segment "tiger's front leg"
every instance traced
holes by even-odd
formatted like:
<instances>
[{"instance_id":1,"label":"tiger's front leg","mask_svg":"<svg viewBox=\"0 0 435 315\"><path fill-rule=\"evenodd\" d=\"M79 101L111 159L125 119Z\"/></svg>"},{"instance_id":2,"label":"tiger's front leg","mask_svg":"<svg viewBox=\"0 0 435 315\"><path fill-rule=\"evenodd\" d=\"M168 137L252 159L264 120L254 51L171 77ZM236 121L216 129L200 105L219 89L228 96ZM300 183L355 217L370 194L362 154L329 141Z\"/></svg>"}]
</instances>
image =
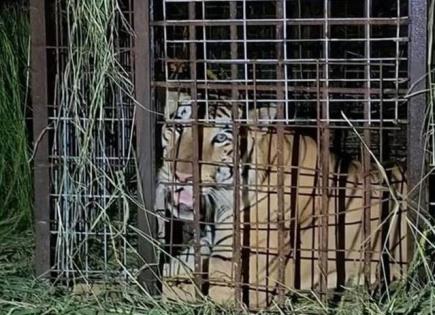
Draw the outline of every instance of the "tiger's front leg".
<instances>
[{"instance_id":1,"label":"tiger's front leg","mask_svg":"<svg viewBox=\"0 0 435 315\"><path fill-rule=\"evenodd\" d=\"M234 272L235 270L233 260L234 236L232 210L228 210L229 216L215 222L215 237L212 251L210 255L208 267L209 281L209 297L216 303L228 305L234 303L235 297L235 277Z\"/></svg>"},{"instance_id":2,"label":"tiger's front leg","mask_svg":"<svg viewBox=\"0 0 435 315\"><path fill-rule=\"evenodd\" d=\"M170 258L170 262L164 266L163 275L164 278L162 294L165 299L192 302L196 300L196 292L201 293L201 289L197 287L194 281L195 261L195 248L193 244L184 250L183 250L181 254ZM200 240L200 248L201 266L208 268L210 253L211 255L212 241L213 237L210 228L207 226L205 234Z\"/></svg>"}]
</instances>

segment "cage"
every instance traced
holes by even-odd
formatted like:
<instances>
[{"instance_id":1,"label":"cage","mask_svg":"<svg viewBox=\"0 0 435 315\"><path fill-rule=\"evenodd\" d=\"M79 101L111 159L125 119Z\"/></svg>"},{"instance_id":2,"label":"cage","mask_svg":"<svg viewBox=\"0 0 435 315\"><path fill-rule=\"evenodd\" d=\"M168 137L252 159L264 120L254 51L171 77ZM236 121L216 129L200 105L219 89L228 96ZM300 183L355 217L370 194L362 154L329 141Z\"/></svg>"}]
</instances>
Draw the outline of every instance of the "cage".
<instances>
[{"instance_id":1,"label":"cage","mask_svg":"<svg viewBox=\"0 0 435 315\"><path fill-rule=\"evenodd\" d=\"M125 90L117 87L102 106L104 117L95 132L90 173L97 172L85 186L70 193L66 188L75 186L76 178L63 178L62 168L76 169L75 160L82 152L77 143L77 125L68 122L82 119L81 112L60 110L65 101L53 91L65 80L66 42L75 39L70 36L65 2L32 0L33 71L45 79L33 81L34 133L36 138L49 125L57 125L40 139L35 161L35 210L37 225L37 273L48 273L64 279L79 278L110 281L114 278L128 278L128 270L134 270L148 290L169 299L193 300L205 295L218 302L235 301L255 310L283 302L291 288L315 291L327 299L340 293L340 288L351 283L378 289L403 276L412 253L412 236L403 220L415 217L412 194L419 181L425 152L419 129L424 117L425 95L417 92L425 87L427 3L423 0L348 0L197 0L119 1L121 13L134 29L134 37L121 22L116 43L116 58L133 82L136 102L129 98ZM125 190L143 197L144 209L123 200ZM106 172L124 175L116 186L106 178L94 180ZM127 221L138 229L113 230L113 222ZM106 220L94 221L101 213L101 204ZM128 253L131 248L138 248L138 257Z\"/></svg>"},{"instance_id":2,"label":"cage","mask_svg":"<svg viewBox=\"0 0 435 315\"><path fill-rule=\"evenodd\" d=\"M388 204L388 185L394 186L399 195L406 196L407 190L402 175L381 179L374 161L386 165L388 161L402 162L408 153L407 135L412 132L408 118L410 104L407 99L409 82L409 14L407 1L213 1L173 1L153 2L153 29L155 52L154 84L157 102L165 116L162 139L164 149L160 180L165 199L160 201L169 221L164 228L167 250L171 255L163 271L165 294L172 298L193 299L197 290L217 301L236 299L253 308L260 308L272 304L273 299L283 300L290 288L314 290L328 296L332 288L343 286L348 283L352 268L358 269L356 283L382 286L405 272L408 256L403 219L406 206L400 206L398 218L392 219ZM394 229L401 241L390 239L385 229ZM400 258L394 256L388 242L397 244ZM354 198L360 198L360 206L352 205ZM352 220L346 211L358 212ZM353 184L358 192L348 190ZM402 222L392 227L394 219ZM388 169L389 176L398 170ZM262 142L269 138L268 147ZM354 172L362 177L352 177Z\"/></svg>"}]
</instances>

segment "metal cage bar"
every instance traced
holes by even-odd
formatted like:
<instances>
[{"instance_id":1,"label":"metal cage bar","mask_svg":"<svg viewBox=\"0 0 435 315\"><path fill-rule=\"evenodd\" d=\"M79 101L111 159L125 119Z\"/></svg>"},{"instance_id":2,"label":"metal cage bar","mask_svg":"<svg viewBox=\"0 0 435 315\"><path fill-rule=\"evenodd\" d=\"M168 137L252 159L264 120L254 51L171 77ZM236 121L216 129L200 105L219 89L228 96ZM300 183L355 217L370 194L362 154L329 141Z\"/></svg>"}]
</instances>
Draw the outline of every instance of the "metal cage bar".
<instances>
[{"instance_id":1,"label":"metal cage bar","mask_svg":"<svg viewBox=\"0 0 435 315\"><path fill-rule=\"evenodd\" d=\"M244 259L242 253L244 249L242 246L242 234L248 227L241 216L240 208L242 204L240 198L241 189L240 180L240 168L241 162L239 153L241 145L239 138L240 129L239 118L239 111L238 104L233 101L231 106L233 122L232 126L234 151L233 156L234 182L234 192L233 196L234 200L234 222L233 227L235 235L234 234L233 251L233 260L235 295L234 299L237 305L243 301L249 305L249 301L245 301L243 300L246 295L244 293L245 281L249 279L249 274L247 277L243 272L242 263L249 264L249 260ZM236 43L237 37L237 27L233 25L230 26L231 50L231 58L236 59L238 55L238 48ZM237 13L237 8L235 3L230 3L230 18L235 20ZM237 79L237 65L231 64L231 79L233 80ZM233 86L231 89L231 99L235 100L239 98L238 92ZM243 247L247 240L244 237L243 242ZM243 221L243 229L241 229L242 223Z\"/></svg>"},{"instance_id":2,"label":"metal cage bar","mask_svg":"<svg viewBox=\"0 0 435 315\"><path fill-rule=\"evenodd\" d=\"M364 251L364 276L365 284L369 287L371 276L371 246L372 242L371 237L372 233L370 220L371 216L371 194L372 196L370 175L371 167L371 155L365 147L371 148L371 134L368 128L371 124L371 112L372 106L370 90L371 88L371 65L369 61L365 68L365 80L366 78L365 86L367 91L365 97L367 100L364 104L364 120L365 118L363 135L364 145L362 145L362 168L363 174L362 174L364 190L364 201L363 224L363 237L365 242ZM364 32L365 34L365 46L364 51L366 59L370 59L371 51L371 32L370 25L366 23ZM364 7L366 19L369 20L371 16L372 6L372 0L365 0Z\"/></svg>"},{"instance_id":3,"label":"metal cage bar","mask_svg":"<svg viewBox=\"0 0 435 315\"><path fill-rule=\"evenodd\" d=\"M423 92L411 97L408 102L408 131L407 154L408 184L411 192L409 200L410 206L407 214L411 221L418 224L418 214L421 209L427 209L427 200L428 195L426 182L421 182L424 170L425 148L424 137L422 137L422 122L425 121L425 112L427 101L426 93ZM412 88L411 92L424 91L427 87L427 44L428 0L409 0L409 42L408 51L409 57L408 66L409 76L408 87ZM415 248L415 240L412 228L408 228L408 262L412 262Z\"/></svg>"},{"instance_id":4,"label":"metal cage bar","mask_svg":"<svg viewBox=\"0 0 435 315\"><path fill-rule=\"evenodd\" d=\"M136 110L136 142L140 179L145 210L139 210L137 222L139 229L148 237L153 238L157 238L157 225L155 216L148 210L153 209L154 205L156 169L155 144L155 133L156 119L153 113L152 90L151 85L152 65L151 60L152 52L150 32L150 2L147 0L135 0L133 6L135 38L134 45L134 76L136 101L140 104ZM141 272L140 279L141 284L152 294L157 294L159 281L158 277L159 273L157 267L157 256L155 244L145 237L139 237L138 250L144 261L146 268Z\"/></svg>"},{"instance_id":5,"label":"metal cage bar","mask_svg":"<svg viewBox=\"0 0 435 315\"><path fill-rule=\"evenodd\" d=\"M191 41L189 45L190 73L192 80L192 84L190 89L192 100L192 124L193 152L192 159L193 191L193 200L194 220L193 224L194 234L194 280L196 286L202 290L203 280L203 275L201 251L201 240L200 214L201 204L200 196L201 170L201 165L198 163L202 156L202 146L200 142L200 139L202 131L198 122L198 91L196 83L197 79L197 65L195 61L197 58L197 46L195 41L196 37L196 30L195 26L191 25L189 27L189 40ZM188 15L190 20L195 20L196 16L196 12L195 3L191 2L188 6ZM199 296L199 292L195 291L195 295Z\"/></svg>"},{"instance_id":6,"label":"metal cage bar","mask_svg":"<svg viewBox=\"0 0 435 315\"><path fill-rule=\"evenodd\" d=\"M48 107L47 66L45 4L45 0L30 0L30 7L31 47L31 95L33 115L33 141L36 148L34 159L34 173L33 177L34 185L34 209L35 231L35 270L37 276L49 276L49 271L51 266L50 253L51 246L50 229L50 204L49 197L50 193L49 164L49 147L47 127L48 125Z\"/></svg>"},{"instance_id":7,"label":"metal cage bar","mask_svg":"<svg viewBox=\"0 0 435 315\"><path fill-rule=\"evenodd\" d=\"M284 303L285 293L285 287L281 284L285 283L285 254L286 250L285 245L285 238L284 233L286 232L285 225L285 209L284 186L284 169L285 165L284 158L284 126L280 121L276 128L278 138L277 141L277 159L278 163L277 168L277 197L278 207L277 211L278 245L278 264L277 287L278 303L280 304ZM284 58L284 47L283 43L284 39L284 23L278 23L276 26L276 38L278 41L276 44L276 50L277 66L276 64L277 91L276 95L277 101L277 119L283 121L286 116L285 104L284 100L287 99L287 94L284 98L284 88L282 82L284 78L284 70L285 66L283 62ZM284 7L285 0L278 0L276 3L276 16L277 20L283 20L284 14Z\"/></svg>"}]
</instances>

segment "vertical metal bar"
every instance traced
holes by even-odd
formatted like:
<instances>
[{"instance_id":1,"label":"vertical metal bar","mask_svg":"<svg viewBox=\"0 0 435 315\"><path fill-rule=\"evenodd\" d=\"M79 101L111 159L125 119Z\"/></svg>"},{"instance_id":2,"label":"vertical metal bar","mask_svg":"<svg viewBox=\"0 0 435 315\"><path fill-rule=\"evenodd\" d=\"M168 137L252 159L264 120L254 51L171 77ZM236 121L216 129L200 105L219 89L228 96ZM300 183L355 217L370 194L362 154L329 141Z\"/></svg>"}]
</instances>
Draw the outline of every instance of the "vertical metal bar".
<instances>
[{"instance_id":1,"label":"vertical metal bar","mask_svg":"<svg viewBox=\"0 0 435 315\"><path fill-rule=\"evenodd\" d=\"M378 274L381 286L384 284L388 286L390 282L390 256L388 250L390 248L384 248L384 244L389 244L389 228L390 224L389 215L389 202L382 202L382 200L388 200L390 197L388 192L380 192L380 206L381 222L385 222L381 230L381 241L379 250L381 254L381 262L379 266ZM379 65L379 97L380 103L379 107L380 117L379 116L380 124L380 139L379 137L380 144L379 159L382 164L387 158L388 151L384 147L384 143L388 143L386 141L387 136L384 129L383 112L384 103L383 99L384 87L384 74L382 60Z\"/></svg>"},{"instance_id":2,"label":"vertical metal bar","mask_svg":"<svg viewBox=\"0 0 435 315\"><path fill-rule=\"evenodd\" d=\"M287 63L286 63L288 59L287 48L287 40L288 36L287 21L287 2L288 1L284 0L282 4L283 20L283 51L284 69L284 73L283 78L285 82L284 84L285 88L284 96L285 113L286 124L288 124L289 120L289 104L288 99L289 101L288 94L288 67Z\"/></svg>"},{"instance_id":3,"label":"vertical metal bar","mask_svg":"<svg viewBox=\"0 0 435 315\"><path fill-rule=\"evenodd\" d=\"M413 222L417 223L416 213L412 210L420 206L425 210L427 203L427 198L426 183L420 183L422 176L424 171L423 165L424 159L424 140L421 135L422 129L422 122L424 122L427 97L425 93L420 93L409 99L408 106L408 154L407 158L408 178L408 184L409 190L415 190L409 199L410 206L407 213L408 218ZM427 85L426 71L427 63L427 0L409 0L409 40L408 55L409 87L413 87L413 91L418 91L426 89ZM411 229L408 230L407 246L408 264L412 259L415 245ZM421 189L416 189L418 184L421 184Z\"/></svg>"},{"instance_id":4,"label":"vertical metal bar","mask_svg":"<svg viewBox=\"0 0 435 315\"><path fill-rule=\"evenodd\" d=\"M330 29L328 21L330 13L330 0L324 0L324 54L325 61L324 68L323 102L319 105L318 111L320 110L321 121L320 122L320 133L321 139L317 139L320 141L320 168L322 181L321 184L321 202L320 221L321 219L319 238L319 247L320 251L319 255L320 273L319 285L321 294L325 300L327 297L326 293L328 286L328 247L329 199L328 193L329 179L329 147L330 133L328 128L329 110L329 45ZM320 70L318 66L318 80L321 80ZM317 97L320 98L320 93Z\"/></svg>"},{"instance_id":5,"label":"vertical metal bar","mask_svg":"<svg viewBox=\"0 0 435 315\"><path fill-rule=\"evenodd\" d=\"M317 129L316 127L317 135L317 151L319 152L317 157L317 161L316 178L321 175L322 168L321 159L321 141L322 137L321 128L321 108L322 104L321 97L321 81L320 64L318 60L316 63L316 107ZM319 290L321 294L324 290L324 283L322 274L323 272L323 265L321 260L322 256L322 249L321 245L322 239L322 212L314 214L319 218L315 218L319 220L318 247L318 260L317 258L320 273L319 276ZM318 182L319 186L318 195L316 194L315 206L317 210L322 209L322 201L321 197L322 193L322 183ZM314 278L314 275L311 276Z\"/></svg>"},{"instance_id":6,"label":"vertical metal bar","mask_svg":"<svg viewBox=\"0 0 435 315\"><path fill-rule=\"evenodd\" d=\"M204 73L204 79L205 89L204 93L205 93L204 97L205 103L205 112L206 112L205 116L208 122L209 117L209 113L208 84L208 67L207 60L208 62L207 49L207 32L205 20L206 14L206 1L202 0L202 23L203 45L203 57L204 61L203 65Z\"/></svg>"},{"instance_id":7,"label":"vertical metal bar","mask_svg":"<svg viewBox=\"0 0 435 315\"><path fill-rule=\"evenodd\" d=\"M238 46L237 41L238 37L237 30L237 25L233 23L230 26L231 51L231 59L233 60L237 60L238 58ZM237 18L237 4L235 1L231 1L230 4L230 19L232 20L236 20ZM232 63L231 66L231 77L232 81L237 79L238 66L236 63ZM232 85L232 100L238 99L238 90L234 88L234 85Z\"/></svg>"},{"instance_id":8,"label":"vertical metal bar","mask_svg":"<svg viewBox=\"0 0 435 315\"><path fill-rule=\"evenodd\" d=\"M284 119L284 95L282 83L284 76L283 66L284 68L283 53L284 47L283 43L284 39L284 25L283 16L284 0L278 0L276 6L276 18L281 22L276 24L276 38L277 42L276 47L277 60L278 62L276 72L277 70L277 117L278 121L277 128L277 158L278 163L277 170L277 184L278 210L277 214L278 236L278 282L277 286L278 300L278 304L282 304L284 302L285 294L284 281L285 283L285 257L284 253L285 249L285 209L284 186L284 174L285 170L284 165L284 128L282 120Z\"/></svg>"},{"instance_id":9,"label":"vertical metal bar","mask_svg":"<svg viewBox=\"0 0 435 315\"><path fill-rule=\"evenodd\" d=\"M155 120L155 116L144 108L152 108L151 74L152 70L151 55L152 57L150 30L150 4L149 0L135 0L133 6L135 38L134 41L134 70L135 96L138 103L142 105L137 107L136 120L136 136L137 154L140 178L144 205L146 210L139 211L137 220L138 227L143 233L149 237L156 238L157 234L157 226L156 217L150 213L154 206L155 184ZM139 236L138 245L138 250L140 254L147 266L141 273L139 277L139 281L150 294L157 294L157 259L154 245L147 239Z\"/></svg>"},{"instance_id":10,"label":"vertical metal bar","mask_svg":"<svg viewBox=\"0 0 435 315\"><path fill-rule=\"evenodd\" d=\"M297 18L301 19L302 17L302 5L301 0L298 0L297 3ZM298 43L298 53L297 57L300 59L302 59L303 53L303 43L302 41ZM297 39L302 39L302 26L303 25L299 24L297 26ZM300 79L303 79L304 77L303 69L303 65L301 62L299 66Z\"/></svg>"},{"instance_id":11,"label":"vertical metal bar","mask_svg":"<svg viewBox=\"0 0 435 315\"><path fill-rule=\"evenodd\" d=\"M259 174L260 166L258 162L258 154L257 149L254 154L255 184L255 219L254 217L255 225L255 245L254 243L255 255L255 292L256 300L260 299L259 298L259 288L260 284L259 279L259 267L260 249L258 244L260 244L259 237L259 181ZM253 92L253 104L255 113L257 113L257 73L257 68L255 60L252 64L253 70L252 68ZM254 142L257 143L257 129L254 132ZM258 124L258 119L257 114L253 118L255 124Z\"/></svg>"},{"instance_id":12,"label":"vertical metal bar","mask_svg":"<svg viewBox=\"0 0 435 315\"><path fill-rule=\"evenodd\" d=\"M197 72L196 31L195 24L191 23L189 26L189 49L190 71L191 80L192 84L191 88L192 106L192 126L193 146L192 173L193 177L194 219L193 225L194 231L194 276L195 284L198 288L202 288L202 266L201 262L200 225L200 167L199 163L202 149L201 148L198 117L198 109ZM195 2L190 2L188 10L189 20L194 21L196 15Z\"/></svg>"},{"instance_id":13,"label":"vertical metal bar","mask_svg":"<svg viewBox=\"0 0 435 315\"><path fill-rule=\"evenodd\" d=\"M319 120L320 136L320 164L319 162L321 177L321 199L319 245L320 253L319 257L320 271L320 293L325 300L327 296L326 294L328 286L328 243L329 241L328 236L329 214L329 167L330 155L329 157L330 133L328 126L328 106L327 101L324 100L323 102L319 101L320 121ZM320 70L318 65L318 82L321 81L321 76L319 72ZM318 83L318 99L320 99L320 83ZM326 88L323 94L328 93Z\"/></svg>"},{"instance_id":14,"label":"vertical metal bar","mask_svg":"<svg viewBox=\"0 0 435 315\"><path fill-rule=\"evenodd\" d=\"M238 98L238 92L232 84L231 96L232 102L232 116L233 122L232 126L233 138L233 164L234 192L233 196L234 200L234 227L233 225L234 232L233 257L235 293L235 301L238 306L242 300L243 302L242 281L245 280L242 274L243 267L241 243L241 224L242 220L240 211L241 207L240 196L240 163L239 130L240 128L238 103L234 101ZM231 60L237 60L237 27L235 24L231 24L230 28L231 48ZM233 20L237 18L237 3L231 0L230 5L230 19ZM233 63L231 65L231 79L233 80L237 79L237 64Z\"/></svg>"},{"instance_id":15,"label":"vertical metal bar","mask_svg":"<svg viewBox=\"0 0 435 315\"><path fill-rule=\"evenodd\" d=\"M370 285L371 265L371 242L370 238L371 234L371 223L370 219L371 215L370 213L371 207L371 186L370 175L371 161L369 152L362 145L362 150L363 194L363 202L364 206L363 219L363 240L365 245L364 248L364 277L365 283L368 287ZM371 0L365 0L365 14L366 18L365 27L365 56L366 60L365 69L365 91L364 114L364 123L363 140L369 149L371 146L370 131L369 127L371 126L371 96L370 92L371 86L371 70L370 57L371 51L370 32L370 23L369 23L371 8Z\"/></svg>"},{"instance_id":16,"label":"vertical metal bar","mask_svg":"<svg viewBox=\"0 0 435 315\"><path fill-rule=\"evenodd\" d=\"M246 92L249 85L248 63L248 42L247 15L247 0L243 0L242 4L242 8L243 30L243 51L244 73L244 81L246 90ZM248 104L249 98L248 93L246 93L245 97L245 101L247 105Z\"/></svg>"},{"instance_id":17,"label":"vertical metal bar","mask_svg":"<svg viewBox=\"0 0 435 315\"><path fill-rule=\"evenodd\" d=\"M400 43L401 45L400 36L400 29L401 31L400 22L401 13L400 10L400 1L402 0L397 0L396 4L397 6L397 11L396 20L397 18L396 27L396 39L395 62L395 115L394 115L396 122L399 118L399 107L400 91L399 93L400 85L400 62L399 60L401 56Z\"/></svg>"},{"instance_id":18,"label":"vertical metal bar","mask_svg":"<svg viewBox=\"0 0 435 315\"><path fill-rule=\"evenodd\" d=\"M38 138L45 132L48 125L48 102L47 79L47 62L46 39L45 0L30 0L31 53L31 93L33 116L33 129L34 141L37 146L34 158L34 209L35 231L36 242L35 247L35 270L37 276L49 276L50 264L50 204L49 171L50 167L48 158L49 152L48 133L45 133L39 140Z\"/></svg>"},{"instance_id":19,"label":"vertical metal bar","mask_svg":"<svg viewBox=\"0 0 435 315\"><path fill-rule=\"evenodd\" d=\"M380 141L380 148L379 155L380 161L382 164L385 160L385 156L387 153L384 148L384 146L386 135L384 128L384 118L383 114L384 108L384 83L383 62L381 61L379 65L379 109Z\"/></svg>"},{"instance_id":20,"label":"vertical metal bar","mask_svg":"<svg viewBox=\"0 0 435 315\"><path fill-rule=\"evenodd\" d=\"M330 84L329 79L330 75L329 71L330 67L329 61L330 57L330 27L329 23L330 13L330 0L324 0L324 22L323 26L324 28L323 32L324 38L324 70L325 68L324 77L324 82L323 90L327 92L325 92L323 94L325 100L324 103L326 106L326 112L323 113L326 114L326 119L329 119L329 86Z\"/></svg>"}]
</instances>

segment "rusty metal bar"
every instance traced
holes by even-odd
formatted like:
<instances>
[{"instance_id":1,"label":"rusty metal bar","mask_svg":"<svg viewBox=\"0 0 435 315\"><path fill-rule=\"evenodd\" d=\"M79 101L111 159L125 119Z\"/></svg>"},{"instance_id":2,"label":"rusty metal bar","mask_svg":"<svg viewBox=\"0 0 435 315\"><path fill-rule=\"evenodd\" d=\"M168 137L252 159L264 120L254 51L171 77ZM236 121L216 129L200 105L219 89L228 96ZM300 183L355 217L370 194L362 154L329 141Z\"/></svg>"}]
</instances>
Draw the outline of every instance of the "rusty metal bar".
<instances>
[{"instance_id":1,"label":"rusty metal bar","mask_svg":"<svg viewBox=\"0 0 435 315\"><path fill-rule=\"evenodd\" d=\"M201 246L200 215L200 197L201 193L200 189L201 175L200 177L201 168L199 161L201 157L202 148L200 138L200 132L198 122L198 94L196 82L197 78L197 65L195 61L197 56L196 43L192 42L189 45L190 71L190 77L193 83L191 86L192 110L192 126L193 148L192 162L193 188L193 193L194 205L193 203L194 219L193 225L194 233L194 281L197 288L202 289L202 284L203 280L202 273ZM188 12L190 19L194 20L196 15L195 2L189 3ZM195 25L190 24L189 27L189 39L193 41L196 37L196 32ZM199 292L195 291L198 298Z\"/></svg>"},{"instance_id":2,"label":"rusty metal bar","mask_svg":"<svg viewBox=\"0 0 435 315\"><path fill-rule=\"evenodd\" d=\"M152 54L150 38L150 31L149 0L135 0L133 6L135 39L134 40L134 78L135 96L138 103L143 106L136 106L136 134L137 156L144 206L147 211L139 209L137 221L138 227L146 236L156 238L157 234L157 226L156 217L150 214L154 206L155 186L155 115L144 108L152 108L151 73L151 58ZM158 284L157 255L153 244L146 238L139 236L138 245L138 252L147 265L139 276L139 281L150 294L157 294L158 290Z\"/></svg>"},{"instance_id":3,"label":"rusty metal bar","mask_svg":"<svg viewBox=\"0 0 435 315\"><path fill-rule=\"evenodd\" d=\"M319 288L323 299L327 300L328 276L328 248L329 200L329 160L330 132L328 127L329 121L329 65L328 61L330 57L329 46L330 28L328 19L330 15L330 3L328 0L324 0L324 38L326 39L323 46L325 63L322 68L324 70L323 77L325 81L324 83L324 89L321 103L318 109L320 112L320 139L318 140L320 143L320 155L321 191L321 220L319 238L319 245L320 253L319 257L320 271ZM322 77L319 72L320 70L318 65L318 76L317 74L318 81ZM320 97L320 82L318 85L318 97Z\"/></svg>"},{"instance_id":4,"label":"rusty metal bar","mask_svg":"<svg viewBox=\"0 0 435 315\"><path fill-rule=\"evenodd\" d=\"M244 301L245 294L242 291L242 287L246 277L243 273L243 264L248 262L242 260L242 249L241 226L242 220L241 216L240 183L240 145L239 132L240 128L239 117L239 104L236 102L232 102L232 112L233 152L233 176L234 180L233 187L234 192L233 196L234 200L234 204L233 208L234 218L233 227L234 231L233 256L233 269L235 292L235 301L238 306L242 301L249 306L249 300ZM232 24L230 27L231 49L231 59L237 59L238 49L236 41L237 39L237 26ZM237 6L235 2L230 2L230 18L234 20L237 16ZM231 80L237 79L237 64L231 64ZM231 90L232 100L238 99L238 91L234 85L232 85ZM248 283L249 281L249 272L248 274ZM245 232L245 225L243 230Z\"/></svg>"},{"instance_id":5,"label":"rusty metal bar","mask_svg":"<svg viewBox=\"0 0 435 315\"><path fill-rule=\"evenodd\" d=\"M408 184L409 190L414 190L408 201L410 205L408 209L407 215L411 222L418 223L416 209L427 209L427 183L421 183L422 176L424 172L423 164L425 155L424 137L422 137L422 123L425 119L425 112L427 101L426 93L419 93L409 99L408 106L408 143L407 147L408 153L407 159L408 177ZM428 5L427 0L409 0L409 38L408 55L409 87L413 88L412 92L418 91L426 89L427 85L426 69L427 65L427 13ZM408 263L411 263L413 257L415 246L415 240L413 236L413 231L409 227L407 239L407 256Z\"/></svg>"},{"instance_id":6,"label":"rusty metal bar","mask_svg":"<svg viewBox=\"0 0 435 315\"><path fill-rule=\"evenodd\" d=\"M324 101L320 106L321 120L319 125L320 131L320 148L319 153L320 165L319 163L321 178L321 211L320 216L321 224L320 222L319 245L320 253L319 257L320 271L320 282L319 286L321 295L326 299L326 293L328 286L328 236L329 214L329 150L330 132L326 121L327 117L327 105Z\"/></svg>"},{"instance_id":7,"label":"rusty metal bar","mask_svg":"<svg viewBox=\"0 0 435 315\"><path fill-rule=\"evenodd\" d=\"M285 130L287 131L292 128L318 129L317 125L297 124L298 123L290 124L290 123L285 125ZM204 127L209 127L223 125L218 122L215 123L213 122L205 122L201 120L197 123ZM350 127L346 126L334 125L330 125L329 128L332 129L347 129ZM243 125L245 127L250 127L254 128L259 126L255 123L244 122ZM386 130L400 130L400 127L391 126L389 127L384 126L383 129ZM265 123L261 127L274 127L276 123L270 122L272 123ZM367 128L370 130L379 130L379 126L374 126ZM355 126L356 130L360 129L364 129L364 126ZM175 125L177 122L168 122L169 125ZM318 120L306 120L306 122L314 122ZM335 120L330 119L330 122L334 122ZM386 120L382 121L385 125ZM166 159L167 161L171 161L171 159ZM373 120L373 122L377 122L377 120ZM391 122L390 120L387 121ZM393 122L397 123L396 121Z\"/></svg>"},{"instance_id":8,"label":"rusty metal bar","mask_svg":"<svg viewBox=\"0 0 435 315\"><path fill-rule=\"evenodd\" d=\"M216 83L212 81L208 81L207 83L198 83L197 86L200 89L206 89L204 88L219 90L231 90L233 89L241 91L243 90L254 91L254 87L252 82L252 85L241 85L220 83ZM332 94L334 93L341 94L356 94L358 95L363 94L368 90L365 88L357 88L331 87L328 89L321 87L321 91L327 91ZM187 82L169 82L155 81L153 83L153 87L183 88L187 88L191 86L191 83ZM289 86L288 89L289 92L303 92L316 93L317 89L316 87L293 86ZM271 92L276 91L276 84L270 85L256 83L256 87L257 91L266 92ZM382 92L378 88L373 88L368 93L378 95ZM393 92L393 90L384 89L383 93ZM407 93L407 90L402 89L398 91L402 93ZM316 82L311 82L314 84Z\"/></svg>"},{"instance_id":9,"label":"rusty metal bar","mask_svg":"<svg viewBox=\"0 0 435 315\"><path fill-rule=\"evenodd\" d=\"M313 219L318 220L322 220L321 219L322 213L317 213L321 208L322 202L321 198L317 196L322 193L322 188L321 184L318 179L321 174L321 159L320 155L321 149L321 130L320 126L321 122L321 98L320 63L317 63L316 68L316 85L317 89L316 102L316 114L317 122L316 126L317 138L318 140L316 144L318 155L317 153L316 172L314 184L319 185L316 188L315 199L315 203L314 207L316 210L313 214ZM323 290L322 275L321 250L321 242L322 232L321 230L322 222L320 221L319 225L318 238L318 255L317 262L319 269L319 291L322 292ZM315 241L313 240L313 248L315 245ZM313 232L313 238L315 237L315 232ZM316 277L313 273L312 278ZM315 283L314 279L311 283ZM313 225L315 224L313 221Z\"/></svg>"},{"instance_id":10,"label":"rusty metal bar","mask_svg":"<svg viewBox=\"0 0 435 315\"><path fill-rule=\"evenodd\" d=\"M364 204L363 221L363 236L364 244L366 244L363 249L364 251L364 278L366 286L369 287L371 279L371 252L370 254L371 246L371 224L370 220L371 214L371 182L370 178L371 162L370 154L366 148L362 144L362 172L364 192L364 196L363 200ZM371 117L371 96L370 92L371 84L370 77L371 79L371 66L369 62L366 66L366 71L365 75L366 81L365 86L367 90L365 93L366 102L364 102L364 118L366 121L364 124L363 139L367 147L371 148L371 139L370 130L367 128L371 125L370 121ZM371 44L370 40L371 36L370 24L365 24L365 56L370 59L371 49ZM365 10L366 18L370 20L371 4L371 0L365 0Z\"/></svg>"},{"instance_id":11,"label":"rusty metal bar","mask_svg":"<svg viewBox=\"0 0 435 315\"><path fill-rule=\"evenodd\" d=\"M278 303L283 305L286 293L284 284L285 282L285 265L286 261L285 256L285 210L284 187L284 173L285 169L284 152L284 127L281 121L276 126L277 134L277 189L277 201L278 209L277 213L278 235L278 281L277 285ZM276 53L278 62L276 72L277 70L277 80L280 81L284 79L284 47L283 43L284 39L284 23L278 23L276 26L276 39L280 40L276 45ZM277 83L277 119L281 120L285 118L285 112L284 93L282 83ZM284 0L278 0L276 4L276 15L277 19L283 19L284 15Z\"/></svg>"},{"instance_id":12,"label":"rusty metal bar","mask_svg":"<svg viewBox=\"0 0 435 315\"><path fill-rule=\"evenodd\" d=\"M378 273L380 287L389 285L391 281L390 262L389 245L386 250L383 244L390 244L389 227L391 221L389 217L390 213L389 209L390 207L389 201L386 202L381 202L379 212L380 210L381 221L385 223L381 230L381 239L379 251L380 253L380 261ZM381 92L380 97L380 102L379 106L380 120L379 132L380 132L379 141L380 143L379 160L382 165L387 160L389 152L384 147L384 143L387 144L385 129L383 125L383 95ZM380 70L379 72L380 84L379 88L382 92L383 86L383 67L381 63L379 66ZM390 199L389 192L382 192L381 195L384 200ZM387 169L387 176L391 178L389 173ZM398 262L402 262L402 258L400 258ZM372 255L375 254L373 250Z\"/></svg>"},{"instance_id":13,"label":"rusty metal bar","mask_svg":"<svg viewBox=\"0 0 435 315\"><path fill-rule=\"evenodd\" d=\"M253 165L254 170L255 168L255 185L254 189L255 195L255 219L254 217L255 225L255 244L260 244L259 237L259 205L259 178L258 173L260 169L258 162L258 153L259 152L255 151L254 159ZM260 277L259 273L260 249L258 245L254 246L255 256L255 264L254 262L255 270L255 296L258 301L259 295ZM253 63L252 76L254 84L253 99L253 103L254 109L257 113L257 103L256 80L256 73L257 69L256 67L256 63ZM258 119L257 114L254 117L254 124L258 127ZM257 142L257 131L253 131L254 133L254 141Z\"/></svg>"},{"instance_id":14,"label":"rusty metal bar","mask_svg":"<svg viewBox=\"0 0 435 315\"><path fill-rule=\"evenodd\" d=\"M31 96L33 115L33 131L34 143L37 147L34 158L34 175L33 179L34 185L34 211L35 233L35 258L34 262L36 275L41 276L48 277L50 268L50 206L49 197L50 193L49 178L49 173L50 167L48 158L49 150L48 133L45 132L48 125L47 57L46 44L46 37L45 0L30 0L31 53Z\"/></svg>"},{"instance_id":15,"label":"rusty metal bar","mask_svg":"<svg viewBox=\"0 0 435 315\"><path fill-rule=\"evenodd\" d=\"M379 66L379 88L380 92L379 97L379 129L381 134L380 139L380 150L379 154L381 164L385 161L385 156L386 152L384 148L385 139L386 137L384 125L384 112L383 114L384 109L383 88L384 87L383 76L383 67L382 62Z\"/></svg>"}]
</instances>

